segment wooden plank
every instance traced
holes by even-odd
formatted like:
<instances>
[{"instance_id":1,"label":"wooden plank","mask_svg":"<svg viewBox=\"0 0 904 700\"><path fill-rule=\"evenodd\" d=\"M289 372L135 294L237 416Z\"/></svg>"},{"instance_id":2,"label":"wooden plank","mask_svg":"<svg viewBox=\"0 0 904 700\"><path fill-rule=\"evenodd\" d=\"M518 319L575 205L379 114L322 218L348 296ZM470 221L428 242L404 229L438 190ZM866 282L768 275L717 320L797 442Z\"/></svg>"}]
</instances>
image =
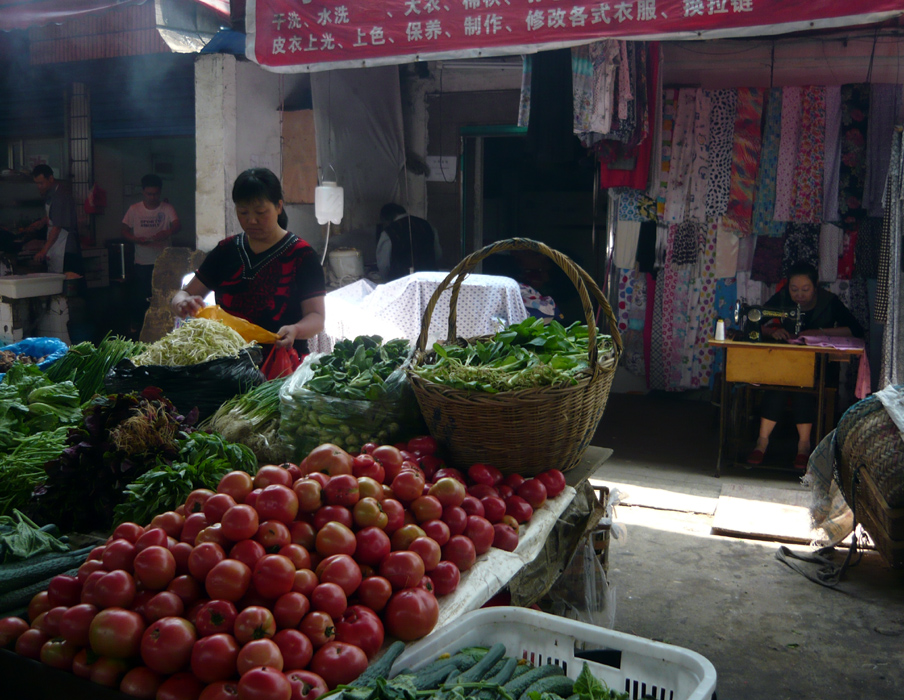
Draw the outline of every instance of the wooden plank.
<instances>
[{"instance_id":1,"label":"wooden plank","mask_svg":"<svg viewBox=\"0 0 904 700\"><path fill-rule=\"evenodd\" d=\"M741 347L728 348L727 368L726 372L728 381L771 385L813 388L815 384L815 354L803 353L786 348L763 346L759 348Z\"/></svg>"},{"instance_id":2,"label":"wooden plank","mask_svg":"<svg viewBox=\"0 0 904 700\"><path fill-rule=\"evenodd\" d=\"M313 109L283 112L283 167L282 182L286 203L312 204L317 183L317 164L314 119Z\"/></svg>"},{"instance_id":3,"label":"wooden plank","mask_svg":"<svg viewBox=\"0 0 904 700\"><path fill-rule=\"evenodd\" d=\"M809 544L819 533L812 529L809 513L810 492L803 490L794 490L743 484L725 484L720 495L712 525L712 533L758 539L766 539L784 542Z\"/></svg>"}]
</instances>

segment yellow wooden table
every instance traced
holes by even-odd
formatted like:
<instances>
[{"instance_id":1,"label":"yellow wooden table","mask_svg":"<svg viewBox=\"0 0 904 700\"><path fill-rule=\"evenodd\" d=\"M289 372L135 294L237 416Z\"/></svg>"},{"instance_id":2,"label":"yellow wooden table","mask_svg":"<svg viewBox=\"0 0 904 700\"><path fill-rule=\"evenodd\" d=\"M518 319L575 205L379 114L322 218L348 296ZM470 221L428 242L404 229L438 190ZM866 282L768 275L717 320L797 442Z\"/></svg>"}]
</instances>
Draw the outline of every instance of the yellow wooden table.
<instances>
[{"instance_id":1,"label":"yellow wooden table","mask_svg":"<svg viewBox=\"0 0 904 700\"><path fill-rule=\"evenodd\" d=\"M728 437L726 429L729 397L734 384L760 385L799 390L812 390L817 397L816 445L823 438L824 410L826 387L826 368L829 361L848 362L852 357L862 355L864 351L863 347L845 349L774 342L757 343L741 341L709 339L709 345L724 349L724 371L720 399L720 429L716 476L720 476L723 447Z\"/></svg>"}]
</instances>

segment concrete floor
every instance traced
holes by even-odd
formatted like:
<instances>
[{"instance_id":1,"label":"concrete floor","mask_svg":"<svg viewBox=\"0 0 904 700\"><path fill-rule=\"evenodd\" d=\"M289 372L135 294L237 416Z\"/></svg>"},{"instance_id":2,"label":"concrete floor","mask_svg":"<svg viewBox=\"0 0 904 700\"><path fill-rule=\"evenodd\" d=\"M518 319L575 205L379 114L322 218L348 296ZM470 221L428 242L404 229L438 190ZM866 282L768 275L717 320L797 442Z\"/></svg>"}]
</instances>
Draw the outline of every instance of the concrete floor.
<instances>
[{"instance_id":1,"label":"concrete floor","mask_svg":"<svg viewBox=\"0 0 904 700\"><path fill-rule=\"evenodd\" d=\"M616 507L615 522L625 526L627 537L610 541L609 582L614 589L616 630L693 649L712 661L718 673L718 700L750 700L768 698L901 698L904 692L904 571L889 568L877 553L869 550L833 590L813 583L774 558L779 542L713 535L711 529L720 493L728 484L747 484L800 492L799 475L792 471L725 469L721 479L714 478L718 431L713 408L707 401L690 401L676 396L612 394L593 444L613 448L613 456L594 474L594 480L627 494L627 502ZM788 545L797 552L813 551L807 545ZM847 550L840 548L836 556L839 564Z\"/></svg>"}]
</instances>

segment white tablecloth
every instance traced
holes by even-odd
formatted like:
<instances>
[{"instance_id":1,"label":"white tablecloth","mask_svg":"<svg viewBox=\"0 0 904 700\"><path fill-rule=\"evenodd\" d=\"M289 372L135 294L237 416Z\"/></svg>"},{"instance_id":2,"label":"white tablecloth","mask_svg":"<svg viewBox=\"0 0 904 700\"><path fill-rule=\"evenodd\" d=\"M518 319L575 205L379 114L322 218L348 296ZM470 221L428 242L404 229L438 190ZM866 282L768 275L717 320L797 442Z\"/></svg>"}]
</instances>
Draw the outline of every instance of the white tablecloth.
<instances>
[{"instance_id":1,"label":"white tablecloth","mask_svg":"<svg viewBox=\"0 0 904 700\"><path fill-rule=\"evenodd\" d=\"M325 298L326 321L324 331L308 341L310 352L330 352L338 339L353 339L359 335L379 335L385 340L405 338L414 343L420 334L422 318L431 296L448 274L441 272L419 272L386 284L377 285L365 279L329 293ZM472 274L463 281L458 299L456 327L458 336L466 338L495 333L499 328L525 320L527 315L518 284L510 278L490 275ZM432 315L428 347L436 340L447 338L451 285L438 300Z\"/></svg>"}]
</instances>

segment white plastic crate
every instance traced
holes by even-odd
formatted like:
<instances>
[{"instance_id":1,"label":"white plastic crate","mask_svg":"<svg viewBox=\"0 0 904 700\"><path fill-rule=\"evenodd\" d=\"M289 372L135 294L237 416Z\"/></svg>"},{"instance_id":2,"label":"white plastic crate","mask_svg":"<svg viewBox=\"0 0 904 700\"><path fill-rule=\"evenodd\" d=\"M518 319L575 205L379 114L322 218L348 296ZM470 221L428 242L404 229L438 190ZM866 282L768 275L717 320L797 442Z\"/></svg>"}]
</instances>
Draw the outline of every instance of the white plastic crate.
<instances>
[{"instance_id":1,"label":"white plastic crate","mask_svg":"<svg viewBox=\"0 0 904 700\"><path fill-rule=\"evenodd\" d=\"M521 657L536 665L555 664L563 667L568 677L576 679L586 659L592 673L614 690L628 693L631 699L654 698L658 700L712 700L716 689L716 672L711 662L698 653L676 646L653 641L525 608L507 607L490 607L467 613L406 649L395 663L394 668L417 668L436 659L442 653L452 653L465 646L489 646L498 642L506 645L507 655Z\"/></svg>"}]
</instances>

